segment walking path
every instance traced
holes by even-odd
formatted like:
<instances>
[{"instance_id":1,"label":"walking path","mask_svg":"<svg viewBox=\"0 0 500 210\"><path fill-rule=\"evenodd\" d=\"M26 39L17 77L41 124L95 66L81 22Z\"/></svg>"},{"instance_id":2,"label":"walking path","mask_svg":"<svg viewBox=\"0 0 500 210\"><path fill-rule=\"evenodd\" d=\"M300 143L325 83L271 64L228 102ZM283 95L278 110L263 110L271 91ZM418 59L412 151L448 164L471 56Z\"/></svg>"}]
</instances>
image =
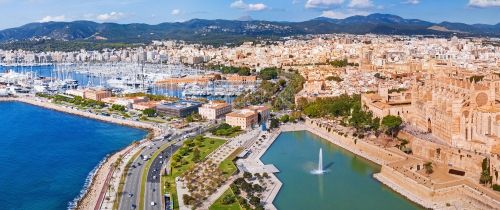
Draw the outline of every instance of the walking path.
<instances>
[{"instance_id":1,"label":"walking path","mask_svg":"<svg viewBox=\"0 0 500 210\"><path fill-rule=\"evenodd\" d=\"M273 165L265 165L260 159L265 153L282 131L289 131L304 130L303 124L287 124L278 129L277 129L270 133L268 132L263 132L257 129L237 137L227 143L236 144L238 148L243 148L248 156L244 159L240 159L235 163L241 172L247 171L253 174L259 173L260 174L266 173L270 176L268 179L264 179L262 183L266 189L261 196L265 209L276 210L277 208L272 204L282 186L281 182L274 174L280 171ZM208 209L230 186L234 180L242 176L243 172L233 176L213 193L203 204L200 209ZM224 154L231 154L226 151L221 150L214 152L216 156L221 152ZM223 160L226 158L220 157L216 160Z\"/></svg>"},{"instance_id":2,"label":"walking path","mask_svg":"<svg viewBox=\"0 0 500 210\"><path fill-rule=\"evenodd\" d=\"M234 152L248 144L250 142L258 137L261 132L257 129L245 133L233 138L229 139L222 145L207 156L205 163L210 162L214 165L218 166L223 161L230 157ZM208 209L230 186L230 184L239 176L233 176L228 179L224 181L222 185L216 189L216 191L209 195L206 200L203 201L201 207L198 209ZM190 194L188 190L182 188L185 188L185 183L181 182L176 182L178 191L180 188L182 193L178 193L178 198L181 203L183 194ZM183 207L181 209L190 209L182 203L178 204ZM202 173L202 170L198 170L199 173Z\"/></svg>"}]
</instances>

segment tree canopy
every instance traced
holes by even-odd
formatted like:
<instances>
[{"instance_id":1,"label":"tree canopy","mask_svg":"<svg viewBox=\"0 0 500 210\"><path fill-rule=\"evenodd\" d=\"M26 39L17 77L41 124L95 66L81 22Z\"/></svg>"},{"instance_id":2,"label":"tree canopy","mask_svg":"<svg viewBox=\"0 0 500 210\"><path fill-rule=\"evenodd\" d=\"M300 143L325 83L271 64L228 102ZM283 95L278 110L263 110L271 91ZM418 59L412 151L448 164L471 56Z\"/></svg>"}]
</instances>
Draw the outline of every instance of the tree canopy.
<instances>
[{"instance_id":1,"label":"tree canopy","mask_svg":"<svg viewBox=\"0 0 500 210\"><path fill-rule=\"evenodd\" d=\"M382 120L382 124L386 130L386 131L392 135L399 129L402 123L402 121L401 117L392 115L386 115Z\"/></svg>"},{"instance_id":2,"label":"tree canopy","mask_svg":"<svg viewBox=\"0 0 500 210\"><path fill-rule=\"evenodd\" d=\"M274 68L265 68L260 71L260 75L261 79L266 80L276 79L278 75L278 68L272 67Z\"/></svg>"},{"instance_id":3,"label":"tree canopy","mask_svg":"<svg viewBox=\"0 0 500 210\"><path fill-rule=\"evenodd\" d=\"M300 108L303 108L303 113L309 117L313 118L326 117L328 116L342 119L342 122L349 125L354 127L359 131L374 130L378 130L380 126L380 118L373 118L373 113L365 111L361 108L361 99L359 95L347 96L349 95L341 95L341 96L326 98L320 98L312 102L308 102L307 100L303 99L299 99L299 104Z\"/></svg>"}]
</instances>

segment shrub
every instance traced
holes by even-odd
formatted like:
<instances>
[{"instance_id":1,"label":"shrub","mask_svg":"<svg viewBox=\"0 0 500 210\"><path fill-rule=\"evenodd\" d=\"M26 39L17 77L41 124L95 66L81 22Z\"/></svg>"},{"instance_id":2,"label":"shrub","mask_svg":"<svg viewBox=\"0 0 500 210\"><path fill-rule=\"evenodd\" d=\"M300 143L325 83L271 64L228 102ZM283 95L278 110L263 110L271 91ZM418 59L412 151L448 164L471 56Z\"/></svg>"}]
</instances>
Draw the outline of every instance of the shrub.
<instances>
[{"instance_id":1,"label":"shrub","mask_svg":"<svg viewBox=\"0 0 500 210\"><path fill-rule=\"evenodd\" d=\"M122 112L125 111L126 107L125 109L125 106L114 104L113 104L111 108L113 110Z\"/></svg>"},{"instance_id":2,"label":"shrub","mask_svg":"<svg viewBox=\"0 0 500 210\"><path fill-rule=\"evenodd\" d=\"M286 114L284 115L280 118L281 123L282 122L283 123L287 123L288 122L290 118L289 115Z\"/></svg>"},{"instance_id":3,"label":"shrub","mask_svg":"<svg viewBox=\"0 0 500 210\"><path fill-rule=\"evenodd\" d=\"M265 68L260 71L260 76L263 80L267 80L276 79L278 75L278 69L276 68Z\"/></svg>"},{"instance_id":4,"label":"shrub","mask_svg":"<svg viewBox=\"0 0 500 210\"><path fill-rule=\"evenodd\" d=\"M222 200L222 203L226 205L234 203L236 201L235 196L229 194L229 195L224 196Z\"/></svg>"},{"instance_id":5,"label":"shrub","mask_svg":"<svg viewBox=\"0 0 500 210\"><path fill-rule=\"evenodd\" d=\"M251 173L247 172L244 172L243 176L245 179L249 179L253 177Z\"/></svg>"},{"instance_id":6,"label":"shrub","mask_svg":"<svg viewBox=\"0 0 500 210\"><path fill-rule=\"evenodd\" d=\"M143 110L143 114L149 117L154 117L156 114L156 110L151 108L150 108Z\"/></svg>"},{"instance_id":7,"label":"shrub","mask_svg":"<svg viewBox=\"0 0 500 210\"><path fill-rule=\"evenodd\" d=\"M192 205L194 203L195 199L189 195L185 194L183 196L183 200L185 205Z\"/></svg>"},{"instance_id":8,"label":"shrub","mask_svg":"<svg viewBox=\"0 0 500 210\"><path fill-rule=\"evenodd\" d=\"M251 204L255 206L260 204L260 198L259 198L255 196L251 196L249 202Z\"/></svg>"},{"instance_id":9,"label":"shrub","mask_svg":"<svg viewBox=\"0 0 500 210\"><path fill-rule=\"evenodd\" d=\"M493 190L498 191L500 191L500 185L495 184L492 186Z\"/></svg>"}]
</instances>

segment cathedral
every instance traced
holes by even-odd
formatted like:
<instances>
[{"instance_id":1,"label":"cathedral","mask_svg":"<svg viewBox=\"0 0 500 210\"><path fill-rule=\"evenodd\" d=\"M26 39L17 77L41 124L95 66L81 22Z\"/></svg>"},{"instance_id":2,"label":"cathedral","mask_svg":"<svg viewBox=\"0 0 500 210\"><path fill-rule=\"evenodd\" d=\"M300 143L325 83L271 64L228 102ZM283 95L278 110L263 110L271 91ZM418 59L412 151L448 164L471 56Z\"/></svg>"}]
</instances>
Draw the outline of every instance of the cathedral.
<instances>
[{"instance_id":1,"label":"cathedral","mask_svg":"<svg viewBox=\"0 0 500 210\"><path fill-rule=\"evenodd\" d=\"M406 119L407 123L415 127L421 131L431 133L433 137L442 143L456 148L470 151L476 153L490 154L493 153L500 154L500 75L496 73L492 73L479 76L458 70L451 71L442 71L438 73L427 75L427 78L423 78L414 84L411 90L411 107Z\"/></svg>"}]
</instances>

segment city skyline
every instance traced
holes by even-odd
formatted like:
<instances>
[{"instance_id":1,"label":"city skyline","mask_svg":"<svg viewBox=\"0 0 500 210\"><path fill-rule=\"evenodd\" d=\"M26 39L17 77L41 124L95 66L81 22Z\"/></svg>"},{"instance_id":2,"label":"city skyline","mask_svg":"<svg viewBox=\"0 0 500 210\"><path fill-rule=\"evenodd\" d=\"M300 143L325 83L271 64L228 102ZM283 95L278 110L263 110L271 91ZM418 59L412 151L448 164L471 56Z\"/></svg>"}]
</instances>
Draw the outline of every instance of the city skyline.
<instances>
[{"instance_id":1,"label":"city skyline","mask_svg":"<svg viewBox=\"0 0 500 210\"><path fill-rule=\"evenodd\" d=\"M445 210L457 209L500 210L500 0L84 0L0 0L0 117L0 181L0 209L151 210L212 210L365 209L410 210L424 209Z\"/></svg>"},{"instance_id":2,"label":"city skyline","mask_svg":"<svg viewBox=\"0 0 500 210\"><path fill-rule=\"evenodd\" d=\"M83 3L72 0L65 1L53 0L25 0L21 1L5 0L0 0L1 11L9 20L0 22L0 29L16 27L33 22L64 21L87 20L99 22L136 23L158 24L164 22L181 22L196 18L205 19L248 19L278 21L289 21L294 22L307 20L319 17L324 17L340 19L355 15L366 15L374 13L382 13L398 15L404 18L412 18L439 23L445 21L472 24L478 23L489 24L498 24L500 19L500 0L461 0L457 1L401 0L278 0L274 1L264 0L226 0L213 2L209 5L201 3L197 0L190 0L179 2L146 0L142 1L136 0L119 1L113 0L101 1L91 0Z\"/></svg>"}]
</instances>

